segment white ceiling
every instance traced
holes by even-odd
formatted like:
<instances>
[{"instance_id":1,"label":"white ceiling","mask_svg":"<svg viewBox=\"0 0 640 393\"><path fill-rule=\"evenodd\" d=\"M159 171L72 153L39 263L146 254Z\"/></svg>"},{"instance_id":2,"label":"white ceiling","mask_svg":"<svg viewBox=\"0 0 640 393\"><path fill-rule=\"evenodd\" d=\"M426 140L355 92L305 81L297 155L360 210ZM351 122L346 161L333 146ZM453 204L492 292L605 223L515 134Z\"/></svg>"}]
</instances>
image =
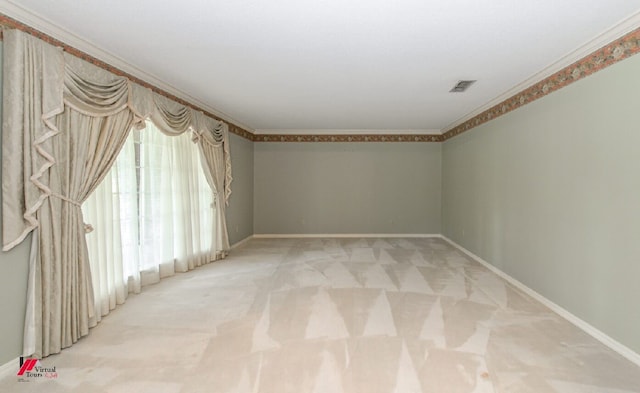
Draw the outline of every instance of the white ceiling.
<instances>
[{"instance_id":1,"label":"white ceiling","mask_svg":"<svg viewBox=\"0 0 640 393\"><path fill-rule=\"evenodd\" d=\"M635 23L640 6L639 0L314 0L240 0L230 1L184 0L179 1L133 0L88 1L68 0L1 0L0 11L62 40L75 35L86 41L80 48L100 58L105 52L146 73L141 79L171 87L231 120L263 133L272 130L355 130L372 129L397 131L441 130L472 114L478 109L527 82L537 74L626 20L626 26ZM459 79L478 79L465 94L448 93ZM86 50L88 42L104 52Z\"/></svg>"}]
</instances>

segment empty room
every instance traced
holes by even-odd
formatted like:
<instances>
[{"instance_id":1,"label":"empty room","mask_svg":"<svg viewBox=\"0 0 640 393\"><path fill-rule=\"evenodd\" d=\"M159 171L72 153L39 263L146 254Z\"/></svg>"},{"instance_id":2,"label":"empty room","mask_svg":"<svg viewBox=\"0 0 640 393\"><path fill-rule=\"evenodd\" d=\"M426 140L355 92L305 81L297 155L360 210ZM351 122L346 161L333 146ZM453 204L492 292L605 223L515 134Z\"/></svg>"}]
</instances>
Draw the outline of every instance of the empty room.
<instances>
[{"instance_id":1,"label":"empty room","mask_svg":"<svg viewBox=\"0 0 640 393\"><path fill-rule=\"evenodd\" d=\"M451 393L640 393L640 55L640 2L633 0L547 0L520 2L503 0L183 1L0 0L0 76L2 133L0 295L0 392L22 392Z\"/></svg>"}]
</instances>

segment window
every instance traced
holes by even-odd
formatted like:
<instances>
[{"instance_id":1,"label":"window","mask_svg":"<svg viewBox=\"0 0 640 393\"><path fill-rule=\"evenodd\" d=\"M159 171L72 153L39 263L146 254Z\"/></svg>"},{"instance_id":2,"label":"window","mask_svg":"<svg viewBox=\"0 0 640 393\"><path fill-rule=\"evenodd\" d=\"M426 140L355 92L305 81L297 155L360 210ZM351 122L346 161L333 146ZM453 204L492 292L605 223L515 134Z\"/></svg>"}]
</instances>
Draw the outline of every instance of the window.
<instances>
[{"instance_id":1,"label":"window","mask_svg":"<svg viewBox=\"0 0 640 393\"><path fill-rule=\"evenodd\" d=\"M141 286L155 282L163 277L189 270L213 260L212 245L214 237L214 193L207 182L201 167L199 149L191 140L191 132L186 132L178 136L166 136L152 123L148 121L145 130L132 130L115 163L103 181L83 205L84 221L92 224L95 230L86 236L90 256L95 299L101 315L105 315L118 304L123 303L129 291L138 292Z\"/></svg>"}]
</instances>

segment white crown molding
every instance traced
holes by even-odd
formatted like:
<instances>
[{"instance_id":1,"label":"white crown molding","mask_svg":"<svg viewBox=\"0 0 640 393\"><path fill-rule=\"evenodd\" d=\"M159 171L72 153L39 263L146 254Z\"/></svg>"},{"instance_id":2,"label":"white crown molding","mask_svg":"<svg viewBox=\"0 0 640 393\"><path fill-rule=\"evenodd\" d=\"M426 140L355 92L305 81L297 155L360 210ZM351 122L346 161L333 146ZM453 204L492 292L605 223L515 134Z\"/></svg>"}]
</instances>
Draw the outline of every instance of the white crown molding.
<instances>
[{"instance_id":1,"label":"white crown molding","mask_svg":"<svg viewBox=\"0 0 640 393\"><path fill-rule=\"evenodd\" d=\"M582 45L568 54L528 78L480 107L469 113L443 128L443 133L471 119L485 111L516 95L533 85L560 71L565 68L636 29L640 27L640 10L634 14L626 18Z\"/></svg>"},{"instance_id":2,"label":"white crown molding","mask_svg":"<svg viewBox=\"0 0 640 393\"><path fill-rule=\"evenodd\" d=\"M488 269L518 289L544 305L563 318L588 334L603 344L640 367L640 355L631 349L585 321L570 312L503 271L478 256L442 234L440 237L462 252Z\"/></svg>"},{"instance_id":3,"label":"white crown molding","mask_svg":"<svg viewBox=\"0 0 640 393\"><path fill-rule=\"evenodd\" d=\"M442 134L441 130L435 129L256 129L254 132L255 135L440 135Z\"/></svg>"},{"instance_id":4,"label":"white crown molding","mask_svg":"<svg viewBox=\"0 0 640 393\"><path fill-rule=\"evenodd\" d=\"M253 128L248 126L226 114L212 107L198 99L164 82L159 78L154 75L132 65L121 58L111 53L100 48L96 45L48 21L42 16L25 9L11 0L0 0L0 12L26 25L52 37L66 44L108 64L124 72L142 80L162 90L196 106L226 121L241 127L248 131L253 132Z\"/></svg>"}]
</instances>

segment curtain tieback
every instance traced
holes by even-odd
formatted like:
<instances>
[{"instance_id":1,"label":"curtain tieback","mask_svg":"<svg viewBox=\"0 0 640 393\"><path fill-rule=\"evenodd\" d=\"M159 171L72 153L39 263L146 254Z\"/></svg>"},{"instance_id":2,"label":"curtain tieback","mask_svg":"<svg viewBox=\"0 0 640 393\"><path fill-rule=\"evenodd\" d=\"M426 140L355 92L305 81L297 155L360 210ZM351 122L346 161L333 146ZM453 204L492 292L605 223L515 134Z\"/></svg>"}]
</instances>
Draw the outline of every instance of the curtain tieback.
<instances>
[{"instance_id":1,"label":"curtain tieback","mask_svg":"<svg viewBox=\"0 0 640 393\"><path fill-rule=\"evenodd\" d=\"M60 194L54 193L52 193L49 195L57 198L74 205L80 207L81 207L81 203L78 202L70 199Z\"/></svg>"},{"instance_id":2,"label":"curtain tieback","mask_svg":"<svg viewBox=\"0 0 640 393\"><path fill-rule=\"evenodd\" d=\"M80 203L62 195L57 193L51 193L50 196L52 196L79 207L81 207L81 203ZM87 234L93 231L94 229L91 224L83 223L84 227L84 230Z\"/></svg>"}]
</instances>

